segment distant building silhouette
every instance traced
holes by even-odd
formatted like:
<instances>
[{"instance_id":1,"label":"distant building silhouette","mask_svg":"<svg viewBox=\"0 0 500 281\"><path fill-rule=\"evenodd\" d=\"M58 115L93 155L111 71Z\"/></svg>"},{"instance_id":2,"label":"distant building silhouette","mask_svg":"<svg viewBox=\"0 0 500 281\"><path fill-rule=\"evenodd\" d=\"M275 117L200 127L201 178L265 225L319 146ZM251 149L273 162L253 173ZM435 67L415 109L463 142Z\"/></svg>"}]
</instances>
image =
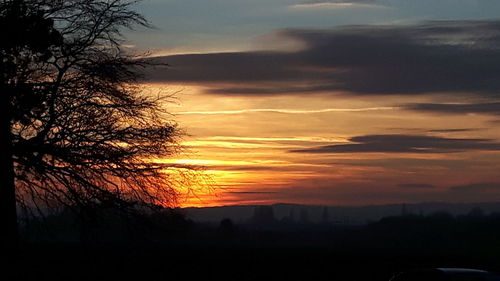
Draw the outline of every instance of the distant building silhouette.
<instances>
[{"instance_id":1,"label":"distant building silhouette","mask_svg":"<svg viewBox=\"0 0 500 281\"><path fill-rule=\"evenodd\" d=\"M295 213L295 209L293 208L291 208L289 212L289 219L291 222L295 222L296 220Z\"/></svg>"},{"instance_id":2,"label":"distant building silhouette","mask_svg":"<svg viewBox=\"0 0 500 281\"><path fill-rule=\"evenodd\" d=\"M256 206L254 210L254 213L252 219L251 217L251 222L255 224L264 225L272 224L276 222L274 215L274 211L272 206Z\"/></svg>"},{"instance_id":3,"label":"distant building silhouette","mask_svg":"<svg viewBox=\"0 0 500 281\"><path fill-rule=\"evenodd\" d=\"M482 208L478 207L474 207L476 208L472 208L465 216L470 219L479 219L484 218L485 214L485 213Z\"/></svg>"},{"instance_id":4,"label":"distant building silhouette","mask_svg":"<svg viewBox=\"0 0 500 281\"><path fill-rule=\"evenodd\" d=\"M402 204L401 209L401 216L403 216L403 217L409 214L408 213L408 212L406 204Z\"/></svg>"},{"instance_id":5,"label":"distant building silhouette","mask_svg":"<svg viewBox=\"0 0 500 281\"><path fill-rule=\"evenodd\" d=\"M328 207L325 206L323 209L322 216L321 215L322 222L328 222L330 220L329 216Z\"/></svg>"},{"instance_id":6,"label":"distant building silhouette","mask_svg":"<svg viewBox=\"0 0 500 281\"><path fill-rule=\"evenodd\" d=\"M308 223L309 221L309 214L307 209L303 208L301 209L300 218L300 222L303 223Z\"/></svg>"}]
</instances>

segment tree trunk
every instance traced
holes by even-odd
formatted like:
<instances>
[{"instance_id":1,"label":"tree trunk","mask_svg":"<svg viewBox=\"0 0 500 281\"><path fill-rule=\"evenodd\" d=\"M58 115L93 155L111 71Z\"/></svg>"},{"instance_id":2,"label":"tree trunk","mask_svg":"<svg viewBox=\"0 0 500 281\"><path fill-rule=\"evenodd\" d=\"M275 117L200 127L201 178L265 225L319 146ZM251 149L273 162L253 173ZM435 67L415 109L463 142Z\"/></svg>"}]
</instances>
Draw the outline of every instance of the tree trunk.
<instances>
[{"instance_id":1,"label":"tree trunk","mask_svg":"<svg viewBox=\"0 0 500 281\"><path fill-rule=\"evenodd\" d=\"M12 250L16 249L18 241L18 232L17 217L16 202L15 183L13 157L10 118L8 107L9 107L9 94L5 91L0 91L1 104L0 105L0 134L0 240L1 246L3 249Z\"/></svg>"}]
</instances>

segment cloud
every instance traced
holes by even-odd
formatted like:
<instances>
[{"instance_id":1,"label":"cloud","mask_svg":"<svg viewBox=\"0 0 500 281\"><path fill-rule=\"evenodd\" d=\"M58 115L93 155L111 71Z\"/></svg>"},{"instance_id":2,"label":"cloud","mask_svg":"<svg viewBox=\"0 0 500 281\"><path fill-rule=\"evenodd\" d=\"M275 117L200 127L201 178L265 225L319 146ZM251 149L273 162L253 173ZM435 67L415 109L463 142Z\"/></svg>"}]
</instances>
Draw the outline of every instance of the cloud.
<instances>
[{"instance_id":1,"label":"cloud","mask_svg":"<svg viewBox=\"0 0 500 281\"><path fill-rule=\"evenodd\" d=\"M379 1L377 0L311 0L307 1L303 1L298 4L312 4L331 3L368 3L373 4Z\"/></svg>"},{"instance_id":2,"label":"cloud","mask_svg":"<svg viewBox=\"0 0 500 281\"><path fill-rule=\"evenodd\" d=\"M336 1L308 1L289 6L289 8L294 9L336 9L357 8L388 8L381 5L376 4L376 0L338 0Z\"/></svg>"},{"instance_id":3,"label":"cloud","mask_svg":"<svg viewBox=\"0 0 500 281\"><path fill-rule=\"evenodd\" d=\"M444 153L470 151L484 150L491 151L500 151L500 143L487 139L463 139L445 138L433 136L403 135L397 134L395 135L375 135L357 136L348 140L352 143L346 144L338 144L315 147L307 149L293 150L290 152L305 153Z\"/></svg>"},{"instance_id":4,"label":"cloud","mask_svg":"<svg viewBox=\"0 0 500 281\"><path fill-rule=\"evenodd\" d=\"M399 184L398 186L403 188L407 188L426 189L435 188L435 186L431 184L421 183L412 183L408 184Z\"/></svg>"},{"instance_id":5,"label":"cloud","mask_svg":"<svg viewBox=\"0 0 500 281\"><path fill-rule=\"evenodd\" d=\"M273 51L195 54L160 57L153 60L169 63L171 68L152 68L147 71L148 78L153 81L196 83L211 87L210 93L222 95L268 95L302 93L349 93L359 95L402 94L414 95L432 93L467 93L495 99L499 97L500 79L500 21L435 21L416 25L397 26L393 25L379 26L348 26L325 30L282 30L280 35L302 43L303 48L296 51Z\"/></svg>"},{"instance_id":6,"label":"cloud","mask_svg":"<svg viewBox=\"0 0 500 281\"><path fill-rule=\"evenodd\" d=\"M500 183L472 183L474 184L471 184L456 186L451 187L448 189L452 192L466 193L473 192L497 191L500 191Z\"/></svg>"},{"instance_id":7,"label":"cloud","mask_svg":"<svg viewBox=\"0 0 500 281\"><path fill-rule=\"evenodd\" d=\"M230 192L225 192L230 194L251 195L261 195L272 194L276 194L279 192L275 192L269 191L262 192L256 191L258 192L241 191L228 191Z\"/></svg>"},{"instance_id":8,"label":"cloud","mask_svg":"<svg viewBox=\"0 0 500 281\"><path fill-rule=\"evenodd\" d=\"M418 111L438 113L447 114L465 114L469 113L484 114L489 114L500 115L500 102L492 102L490 103L480 103L458 104L449 104L427 103L422 103L412 104L404 106L406 108L412 110Z\"/></svg>"},{"instance_id":9,"label":"cloud","mask_svg":"<svg viewBox=\"0 0 500 281\"><path fill-rule=\"evenodd\" d=\"M467 132L476 131L480 129L474 128L460 128L458 129L439 129L429 130L426 132L435 133L448 133L463 132Z\"/></svg>"},{"instance_id":10,"label":"cloud","mask_svg":"<svg viewBox=\"0 0 500 281\"><path fill-rule=\"evenodd\" d=\"M213 170L226 171L282 171L287 169L281 166L260 165L215 165L217 166L212 166L209 168Z\"/></svg>"},{"instance_id":11,"label":"cloud","mask_svg":"<svg viewBox=\"0 0 500 281\"><path fill-rule=\"evenodd\" d=\"M235 110L213 111L193 111L179 112L175 114L182 115L230 115L234 114L257 113L263 112L270 113L295 114L309 114L320 113L343 112L363 112L372 111L395 110L399 107L370 107L366 108L331 108L311 110L280 109L251 109Z\"/></svg>"},{"instance_id":12,"label":"cloud","mask_svg":"<svg viewBox=\"0 0 500 281\"><path fill-rule=\"evenodd\" d=\"M465 202L478 201L496 201L500 200L500 183L496 182L480 182L478 183L473 183L462 185L449 187L446 193L447 199L455 199L456 201L460 200Z\"/></svg>"},{"instance_id":13,"label":"cloud","mask_svg":"<svg viewBox=\"0 0 500 281\"><path fill-rule=\"evenodd\" d=\"M355 205L376 204L380 204L408 202L414 203L427 202L487 202L492 202L500 200L500 183L473 183L461 186L445 187L441 188L437 186L433 188L429 187L420 189L416 188L401 189L398 191L388 190L384 184L371 184L348 183L332 185L325 181L324 185L311 187L296 186L280 189L282 198L285 198L292 202L296 200L313 202L323 204L351 204Z\"/></svg>"}]
</instances>

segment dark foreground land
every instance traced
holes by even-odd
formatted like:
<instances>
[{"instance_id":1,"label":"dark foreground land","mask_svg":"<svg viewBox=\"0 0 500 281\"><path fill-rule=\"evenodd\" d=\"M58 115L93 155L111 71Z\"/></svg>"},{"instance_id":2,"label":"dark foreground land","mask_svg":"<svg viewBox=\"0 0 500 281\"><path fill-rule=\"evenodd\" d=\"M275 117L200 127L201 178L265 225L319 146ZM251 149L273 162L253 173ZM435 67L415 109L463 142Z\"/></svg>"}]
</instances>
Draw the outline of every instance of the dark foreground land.
<instances>
[{"instance_id":1,"label":"dark foreground land","mask_svg":"<svg viewBox=\"0 0 500 281\"><path fill-rule=\"evenodd\" d=\"M123 238L123 232L108 232L104 238L97 236L87 241L72 241L26 240L15 255L3 262L3 280L325 280L388 281L395 272L406 269L426 267L459 267L483 269L500 272L500 218L496 216L457 219L449 216L423 217L411 217L387 218L373 224L361 226L343 226L328 224L290 224L276 223L269 225L235 225L230 222L224 222L219 225L208 225L190 224L174 233L149 233L147 239L129 236Z\"/></svg>"},{"instance_id":2,"label":"dark foreground land","mask_svg":"<svg viewBox=\"0 0 500 281\"><path fill-rule=\"evenodd\" d=\"M223 248L173 249L158 247L116 247L82 248L70 245L60 246L43 245L24 249L17 262L17 272L4 280L388 280L394 272L408 268L433 266L444 267L469 267L498 270L498 257L480 257L464 253L458 254L440 254L416 255L411 253L403 254L354 252L348 253L322 248L307 247L289 248L272 247L258 248Z\"/></svg>"}]
</instances>

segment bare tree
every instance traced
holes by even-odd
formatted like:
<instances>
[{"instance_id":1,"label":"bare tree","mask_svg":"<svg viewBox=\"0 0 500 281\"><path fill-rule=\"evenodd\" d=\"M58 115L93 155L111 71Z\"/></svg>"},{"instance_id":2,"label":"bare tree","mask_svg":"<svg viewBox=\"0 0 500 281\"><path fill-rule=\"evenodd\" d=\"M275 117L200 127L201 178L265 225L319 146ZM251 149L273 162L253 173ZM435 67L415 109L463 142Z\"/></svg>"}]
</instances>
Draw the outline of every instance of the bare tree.
<instances>
[{"instance_id":1,"label":"bare tree","mask_svg":"<svg viewBox=\"0 0 500 281\"><path fill-rule=\"evenodd\" d=\"M12 243L17 238L16 206L42 213L54 206L68 206L82 215L91 215L96 205L114 207L126 212L134 210L136 203L171 205L176 202L177 193L165 165L153 160L177 153L178 130L175 123L166 120L162 97L144 96L138 83L138 67L144 66L144 61L128 55L121 49L123 28L148 25L147 21L132 9L136 1L115 0L5 0L0 3L0 26L1 30L0 57L1 122L0 131L0 221L4 243Z\"/></svg>"}]
</instances>

